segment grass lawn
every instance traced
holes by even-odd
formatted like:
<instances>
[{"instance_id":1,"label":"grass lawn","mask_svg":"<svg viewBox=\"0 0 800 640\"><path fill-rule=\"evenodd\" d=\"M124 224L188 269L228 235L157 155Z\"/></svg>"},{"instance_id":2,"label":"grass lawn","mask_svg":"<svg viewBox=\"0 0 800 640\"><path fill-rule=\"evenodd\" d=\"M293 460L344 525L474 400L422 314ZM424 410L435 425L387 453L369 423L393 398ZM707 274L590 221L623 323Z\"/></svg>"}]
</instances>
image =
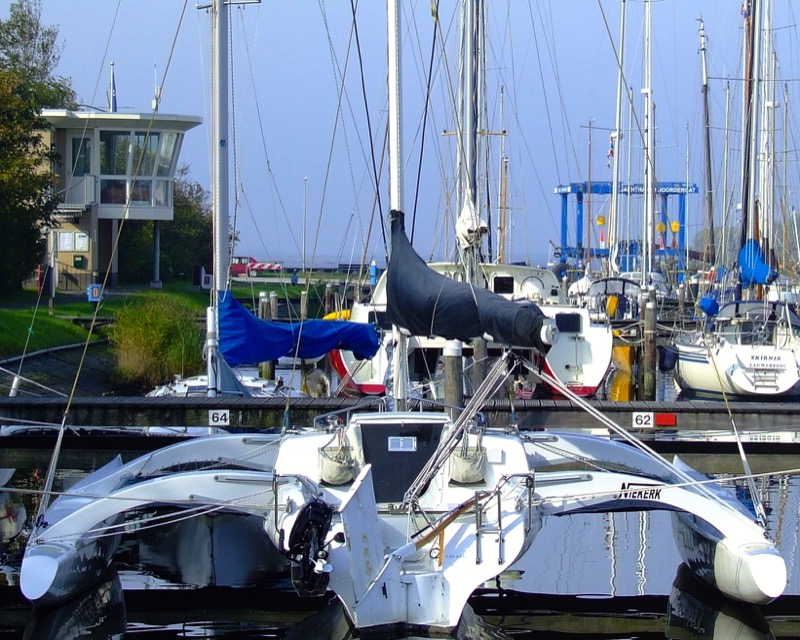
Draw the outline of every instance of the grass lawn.
<instances>
[{"instance_id":1,"label":"grass lawn","mask_svg":"<svg viewBox=\"0 0 800 640\"><path fill-rule=\"evenodd\" d=\"M67 293L58 293L52 303L52 315L50 311L51 301L47 298L39 298L37 292L33 289L2 297L0 304L0 360L20 355L25 351L30 352L62 345L85 341L89 331L73 322L73 318L91 318L96 306L87 301L85 292ZM166 296L179 298L198 314L198 318L203 319L209 302L209 292L182 281L169 281L160 289L151 289L146 285L139 287L122 287L110 290L98 309L98 318L113 318L122 307L156 296ZM298 300L304 286L263 283L234 283L233 295L249 308L256 305L261 292L277 291L280 300ZM325 283L311 286L309 294L310 307L316 308L324 298ZM96 332L99 337L104 333L101 326ZM298 310L299 304L293 303Z\"/></svg>"}]
</instances>

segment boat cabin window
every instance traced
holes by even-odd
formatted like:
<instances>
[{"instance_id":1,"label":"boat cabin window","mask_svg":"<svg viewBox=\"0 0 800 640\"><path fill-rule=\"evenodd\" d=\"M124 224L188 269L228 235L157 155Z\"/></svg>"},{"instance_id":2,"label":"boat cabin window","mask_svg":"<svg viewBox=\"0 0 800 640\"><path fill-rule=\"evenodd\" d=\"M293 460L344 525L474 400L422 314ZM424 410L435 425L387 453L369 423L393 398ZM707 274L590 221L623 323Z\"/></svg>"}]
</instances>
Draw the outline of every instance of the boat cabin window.
<instances>
[{"instance_id":1,"label":"boat cabin window","mask_svg":"<svg viewBox=\"0 0 800 640\"><path fill-rule=\"evenodd\" d=\"M378 503L402 503L405 493L438 447L441 438L444 422L410 422L406 421L390 422L381 421L375 423L361 422L360 427L364 461L372 465L372 473L375 498Z\"/></svg>"},{"instance_id":2,"label":"boat cabin window","mask_svg":"<svg viewBox=\"0 0 800 640\"><path fill-rule=\"evenodd\" d=\"M557 328L561 334L581 334L581 318L580 314L574 313L558 313L555 317Z\"/></svg>"},{"instance_id":3,"label":"boat cabin window","mask_svg":"<svg viewBox=\"0 0 800 640\"><path fill-rule=\"evenodd\" d=\"M494 293L501 294L514 294L514 280L513 276L501 276L497 275L493 277L492 284Z\"/></svg>"}]
</instances>

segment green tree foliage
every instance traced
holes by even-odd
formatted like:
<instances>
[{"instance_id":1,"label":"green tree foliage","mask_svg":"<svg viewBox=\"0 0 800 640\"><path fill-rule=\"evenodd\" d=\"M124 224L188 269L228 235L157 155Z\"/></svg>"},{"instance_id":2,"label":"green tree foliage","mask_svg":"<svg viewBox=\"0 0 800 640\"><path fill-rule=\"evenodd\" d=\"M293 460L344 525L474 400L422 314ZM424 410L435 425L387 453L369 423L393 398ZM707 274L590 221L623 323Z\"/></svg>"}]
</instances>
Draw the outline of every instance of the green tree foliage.
<instances>
[{"instance_id":1,"label":"green tree foliage","mask_svg":"<svg viewBox=\"0 0 800 640\"><path fill-rule=\"evenodd\" d=\"M68 79L54 77L53 72L59 60L60 47L57 41L58 29L54 27L43 28L40 21L41 9L40 0L17 0L11 3L8 20L0 20L0 216L4 230L0 246L0 291L18 291L41 260L46 246L44 233L51 222L56 203L53 193L54 184L50 169L53 157L49 149L44 146L42 134L47 125L38 115L43 107L74 107L75 97Z\"/></svg>"},{"instance_id":2,"label":"green tree foliage","mask_svg":"<svg viewBox=\"0 0 800 640\"><path fill-rule=\"evenodd\" d=\"M8 20L0 20L0 68L21 77L32 93L33 99L40 108L76 108L76 97L69 78L55 76L54 73L60 59L62 46L58 41L58 27L44 27L41 23L41 0L17 0L11 3Z\"/></svg>"},{"instance_id":3,"label":"green tree foliage","mask_svg":"<svg viewBox=\"0 0 800 640\"><path fill-rule=\"evenodd\" d=\"M48 167L52 156L42 143L42 134L45 124L38 116L38 106L30 89L16 74L0 69L0 216L4 229L0 243L0 291L4 292L21 290L23 281L28 278L42 258L46 245L42 230L50 223L56 204L53 194L53 175L41 168Z\"/></svg>"},{"instance_id":4,"label":"green tree foliage","mask_svg":"<svg viewBox=\"0 0 800 640\"><path fill-rule=\"evenodd\" d=\"M174 299L159 295L128 305L117 314L117 319L109 334L109 338L117 363L117 374L122 384L151 387L170 380L177 374L194 375L203 369L202 351L204 330L190 307Z\"/></svg>"},{"instance_id":5,"label":"green tree foliage","mask_svg":"<svg viewBox=\"0 0 800 640\"><path fill-rule=\"evenodd\" d=\"M213 266L213 224L208 192L202 185L188 178L188 167L184 166L177 171L174 189L174 218L172 222L162 225L162 249L165 245L170 248L167 253L162 255L161 271L166 277L191 278L193 267L204 266L209 272Z\"/></svg>"},{"instance_id":6,"label":"green tree foliage","mask_svg":"<svg viewBox=\"0 0 800 640\"><path fill-rule=\"evenodd\" d=\"M161 223L160 257L160 272L162 280L179 279L191 279L194 267L202 266L210 271L213 263L212 219L208 193L200 184L188 178L189 170L185 165L177 170L173 195L174 217L172 221ZM139 221L126 221L123 226L119 248L120 252L121 277L127 284L149 281L153 274L152 260L153 226L151 222Z\"/></svg>"}]
</instances>

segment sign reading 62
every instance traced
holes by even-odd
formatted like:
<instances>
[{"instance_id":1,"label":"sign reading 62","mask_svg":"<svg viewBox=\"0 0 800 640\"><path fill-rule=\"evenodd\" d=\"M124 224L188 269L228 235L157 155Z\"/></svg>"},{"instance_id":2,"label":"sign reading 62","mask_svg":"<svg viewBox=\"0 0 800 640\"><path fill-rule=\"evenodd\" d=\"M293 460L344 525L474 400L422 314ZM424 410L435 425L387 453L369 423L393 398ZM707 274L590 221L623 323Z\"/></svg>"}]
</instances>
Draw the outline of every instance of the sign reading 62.
<instances>
[{"instance_id":1,"label":"sign reading 62","mask_svg":"<svg viewBox=\"0 0 800 640\"><path fill-rule=\"evenodd\" d=\"M654 413L650 412L632 412L632 428L651 428L655 426Z\"/></svg>"}]
</instances>

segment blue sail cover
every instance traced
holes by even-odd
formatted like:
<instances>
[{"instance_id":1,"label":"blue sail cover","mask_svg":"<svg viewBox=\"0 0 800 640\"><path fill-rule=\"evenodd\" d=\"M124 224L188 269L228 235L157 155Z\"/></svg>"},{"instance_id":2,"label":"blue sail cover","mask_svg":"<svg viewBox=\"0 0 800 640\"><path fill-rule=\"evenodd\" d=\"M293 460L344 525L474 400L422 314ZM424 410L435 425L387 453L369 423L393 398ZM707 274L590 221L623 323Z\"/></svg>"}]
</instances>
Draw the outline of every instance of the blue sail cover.
<instances>
[{"instance_id":1,"label":"blue sail cover","mask_svg":"<svg viewBox=\"0 0 800 640\"><path fill-rule=\"evenodd\" d=\"M770 267L765 258L764 253L759 244L755 239L748 239L739 251L738 262L740 269L740 281L743 286L749 286L753 284L770 284L777 279L778 274L774 269Z\"/></svg>"},{"instance_id":2,"label":"blue sail cover","mask_svg":"<svg viewBox=\"0 0 800 640\"><path fill-rule=\"evenodd\" d=\"M712 317L717 315L719 312L719 303L714 295L707 294L702 296L698 303L698 307L707 315Z\"/></svg>"},{"instance_id":3,"label":"blue sail cover","mask_svg":"<svg viewBox=\"0 0 800 640\"><path fill-rule=\"evenodd\" d=\"M379 342L375 325L345 321L307 320L301 323L288 323L267 321L259 319L226 292L221 298L218 308L219 318L219 340L220 350L226 362L231 366L276 360L284 356L310 359L319 357L334 349L351 350L358 359L370 359L378 352Z\"/></svg>"}]
</instances>

